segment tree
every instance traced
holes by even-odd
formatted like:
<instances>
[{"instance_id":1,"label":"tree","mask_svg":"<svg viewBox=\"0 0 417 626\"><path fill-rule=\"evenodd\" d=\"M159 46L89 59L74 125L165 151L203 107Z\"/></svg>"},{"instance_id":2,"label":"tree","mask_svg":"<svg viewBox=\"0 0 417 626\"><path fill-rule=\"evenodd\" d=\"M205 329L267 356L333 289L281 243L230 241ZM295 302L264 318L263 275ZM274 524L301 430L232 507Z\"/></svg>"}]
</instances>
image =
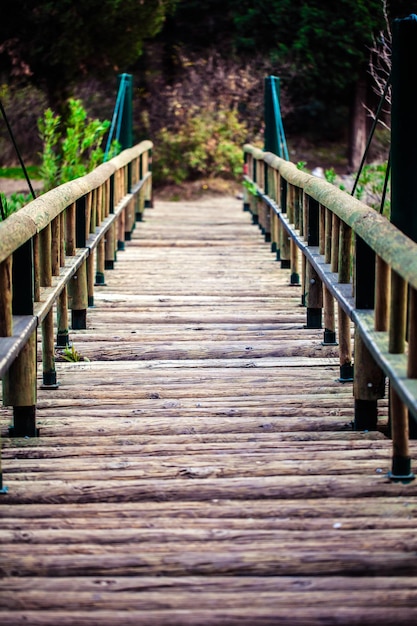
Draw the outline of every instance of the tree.
<instances>
[{"instance_id":1,"label":"tree","mask_svg":"<svg viewBox=\"0 0 417 626\"><path fill-rule=\"evenodd\" d=\"M294 119L298 127L300 119L325 131L325 127L331 130L333 118L338 126L339 111L345 110L348 102L350 113L350 142L349 159L352 167L356 167L359 163L366 139L366 112L364 105L369 103L372 92L368 75L369 52L374 36L382 29L384 22L381 0L340 0L329 9L321 0L279 0L275 2L242 0L247 10L235 16L238 36L237 45L255 49L260 46L279 60L285 57L296 69L288 85L293 100L296 104ZM324 125L320 118L327 120Z\"/></svg>"},{"instance_id":2,"label":"tree","mask_svg":"<svg viewBox=\"0 0 417 626\"><path fill-rule=\"evenodd\" d=\"M174 7L176 0L3 0L0 27L0 67L11 74L23 75L45 91L52 108L61 113L63 105L71 94L74 83L87 75L102 75L109 72L124 70L136 61L142 52L144 40L154 36L162 26L167 12Z\"/></svg>"}]
</instances>

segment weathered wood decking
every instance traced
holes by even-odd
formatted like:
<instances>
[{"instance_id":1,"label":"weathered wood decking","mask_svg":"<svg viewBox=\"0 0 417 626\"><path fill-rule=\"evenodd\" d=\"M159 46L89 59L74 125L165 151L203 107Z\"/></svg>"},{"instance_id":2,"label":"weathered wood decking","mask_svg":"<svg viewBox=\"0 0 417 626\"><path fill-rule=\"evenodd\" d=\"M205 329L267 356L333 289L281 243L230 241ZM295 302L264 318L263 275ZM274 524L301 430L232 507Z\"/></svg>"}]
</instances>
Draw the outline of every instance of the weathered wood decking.
<instances>
[{"instance_id":1,"label":"weathered wood decking","mask_svg":"<svg viewBox=\"0 0 417 626\"><path fill-rule=\"evenodd\" d=\"M9 493L0 497L0 623L61 626L167 625L218 625L415 624L417 620L417 485L391 484L385 475L390 468L391 443L381 433L354 433L349 429L353 414L351 386L338 383L339 366L333 348L321 346L322 331L306 330L299 288L289 286L289 273L280 269L237 199L207 200L197 203L156 203L135 230L133 239L119 255L115 271L106 273L107 286L99 288L86 330L70 334L77 351L91 360L83 363L58 363L59 391L39 390L39 440L3 440L3 474ZM3 435L7 435L8 410L2 410Z\"/></svg>"}]
</instances>

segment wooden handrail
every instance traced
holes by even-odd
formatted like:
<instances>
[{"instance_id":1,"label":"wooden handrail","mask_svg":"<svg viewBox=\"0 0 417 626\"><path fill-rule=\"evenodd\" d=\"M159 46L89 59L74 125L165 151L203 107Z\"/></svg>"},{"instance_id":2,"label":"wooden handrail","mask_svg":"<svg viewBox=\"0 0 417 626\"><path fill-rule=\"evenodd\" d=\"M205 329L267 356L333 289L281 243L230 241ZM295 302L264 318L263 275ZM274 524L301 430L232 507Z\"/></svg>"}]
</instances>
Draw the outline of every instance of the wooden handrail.
<instances>
[{"instance_id":1,"label":"wooden handrail","mask_svg":"<svg viewBox=\"0 0 417 626\"><path fill-rule=\"evenodd\" d=\"M322 309L326 323L323 344L335 342L335 322L334 299L338 305L338 321L340 368L340 382L353 380L355 407L354 429L368 430L377 428L377 402L385 394L385 376L389 379L391 387L390 400L390 424L393 440L393 457L391 479L406 482L413 479L408 448L409 413L411 420L417 420L417 361L414 348L417 341L416 297L417 283L417 244L373 209L326 181L299 170L294 164L248 144L244 146L246 187L244 197L245 208L252 212L254 223L258 222L263 230L273 233L272 246L283 266L293 269L291 276L298 276L298 253L302 253L303 281L302 303L307 306L307 328L322 328ZM350 319L355 324L355 363L352 367ZM290 252L286 246L281 251L281 241L290 238Z\"/></svg>"},{"instance_id":2,"label":"wooden handrail","mask_svg":"<svg viewBox=\"0 0 417 626\"><path fill-rule=\"evenodd\" d=\"M57 386L55 369L52 309L56 303L58 318L56 343L61 347L68 345L68 310L72 311L72 329L85 328L87 308L93 304L94 284L104 284L104 271L113 267L117 252L129 238L136 221L140 220L145 206L152 205L151 141L144 141L96 168L93 172L45 193L0 223L0 372L3 382L3 405L13 406L13 424L9 433L18 436L33 436L37 434L36 421L36 333L39 328L42 333L43 387L53 389Z\"/></svg>"}]
</instances>

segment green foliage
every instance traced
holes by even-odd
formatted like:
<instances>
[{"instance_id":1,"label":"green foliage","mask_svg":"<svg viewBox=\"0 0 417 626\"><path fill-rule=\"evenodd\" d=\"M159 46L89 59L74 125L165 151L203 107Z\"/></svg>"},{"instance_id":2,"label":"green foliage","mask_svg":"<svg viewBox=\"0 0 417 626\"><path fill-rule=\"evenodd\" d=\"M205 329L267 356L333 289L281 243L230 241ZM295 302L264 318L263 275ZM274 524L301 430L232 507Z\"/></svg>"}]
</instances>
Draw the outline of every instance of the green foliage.
<instances>
[{"instance_id":1,"label":"green foliage","mask_svg":"<svg viewBox=\"0 0 417 626\"><path fill-rule=\"evenodd\" d=\"M355 196L376 210L381 211L381 204L385 182L387 171L387 162L379 164L370 164L363 167L355 192ZM385 202L382 213L389 219L390 215L390 188L388 184Z\"/></svg>"},{"instance_id":2,"label":"green foliage","mask_svg":"<svg viewBox=\"0 0 417 626\"><path fill-rule=\"evenodd\" d=\"M72 85L80 78L80 73L102 75L106 72L112 74L115 67L125 67L135 62L142 52L145 39L155 36L162 26L166 15L175 4L175 0L84 0L78 3L71 0L40 0L29 2L25 0L2 0L2 18L0 22L0 69L26 77L46 91L51 105L60 112L58 105L65 101L72 92Z\"/></svg>"},{"instance_id":3,"label":"green foliage","mask_svg":"<svg viewBox=\"0 0 417 626\"><path fill-rule=\"evenodd\" d=\"M334 168L324 169L324 176L326 181L332 184L335 184L336 182L337 176L335 171Z\"/></svg>"},{"instance_id":4,"label":"green foliage","mask_svg":"<svg viewBox=\"0 0 417 626\"><path fill-rule=\"evenodd\" d=\"M86 112L80 100L69 99L69 113L65 129L61 126L61 117L53 113L51 109L46 110L43 118L39 119L38 124L40 134L43 144L42 163L40 169L40 175L44 182L44 191L48 190L58 185L83 175L90 171L103 161L103 151L101 147L104 136L110 125L109 121L89 120ZM63 130L65 135L60 135Z\"/></svg>"},{"instance_id":5,"label":"green foliage","mask_svg":"<svg viewBox=\"0 0 417 626\"><path fill-rule=\"evenodd\" d=\"M173 129L162 128L157 135L155 143L155 165L154 172L155 182L172 182L177 184L189 180L193 180L204 177L219 177L232 179L237 177L242 171L242 145L246 139L247 131L245 124L239 121L236 110L217 109L213 106L205 109L196 106L183 112L181 119Z\"/></svg>"},{"instance_id":6,"label":"green foliage","mask_svg":"<svg viewBox=\"0 0 417 626\"><path fill-rule=\"evenodd\" d=\"M24 173L21 167L0 167L0 178L15 179L24 179ZM30 179L36 179L40 178L38 166L33 165L31 166L26 166L26 170Z\"/></svg>"},{"instance_id":7,"label":"green foliage","mask_svg":"<svg viewBox=\"0 0 417 626\"><path fill-rule=\"evenodd\" d=\"M24 206L31 200L31 196L20 193L15 193L8 196L1 192L0 193L0 221L4 220L10 215Z\"/></svg>"},{"instance_id":8,"label":"green foliage","mask_svg":"<svg viewBox=\"0 0 417 626\"><path fill-rule=\"evenodd\" d=\"M258 193L258 189L256 183L252 181L247 180L243 180L243 186L247 189L250 194L256 197L257 197Z\"/></svg>"},{"instance_id":9,"label":"green foliage","mask_svg":"<svg viewBox=\"0 0 417 626\"><path fill-rule=\"evenodd\" d=\"M296 165L297 169L298 169L301 171L307 172L308 171L306 167L307 166L307 162L305 161L298 161Z\"/></svg>"},{"instance_id":10,"label":"green foliage","mask_svg":"<svg viewBox=\"0 0 417 626\"><path fill-rule=\"evenodd\" d=\"M62 356L65 361L72 362L89 362L89 359L87 357L83 356L76 350L74 345L73 344L64 348L62 352Z\"/></svg>"}]
</instances>

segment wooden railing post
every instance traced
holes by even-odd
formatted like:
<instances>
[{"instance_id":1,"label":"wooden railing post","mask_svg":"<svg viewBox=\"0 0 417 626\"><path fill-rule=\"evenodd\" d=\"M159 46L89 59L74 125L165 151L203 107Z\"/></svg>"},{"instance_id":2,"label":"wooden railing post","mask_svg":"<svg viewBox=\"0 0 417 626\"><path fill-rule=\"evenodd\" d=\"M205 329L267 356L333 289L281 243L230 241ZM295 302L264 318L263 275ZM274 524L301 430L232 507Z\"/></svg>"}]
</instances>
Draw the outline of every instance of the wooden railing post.
<instances>
[{"instance_id":1,"label":"wooden railing post","mask_svg":"<svg viewBox=\"0 0 417 626\"><path fill-rule=\"evenodd\" d=\"M381 369L376 363L364 344L359 332L355 332L354 394L355 402L354 430L377 430L377 400L385 396L385 377ZM375 304L376 259L375 252L357 235L356 239L355 306L358 309L374 310Z\"/></svg>"},{"instance_id":2,"label":"wooden railing post","mask_svg":"<svg viewBox=\"0 0 417 626\"><path fill-rule=\"evenodd\" d=\"M57 303L57 334L56 343L58 348L63 348L69 345L69 326L68 303L68 292L67 285L65 285L60 294Z\"/></svg>"},{"instance_id":3,"label":"wooden railing post","mask_svg":"<svg viewBox=\"0 0 417 626\"><path fill-rule=\"evenodd\" d=\"M73 330L79 330L86 329L87 325L88 292L86 262L83 262L78 269L76 274L71 279L68 285L69 305L72 313L71 324Z\"/></svg>"},{"instance_id":4,"label":"wooden railing post","mask_svg":"<svg viewBox=\"0 0 417 626\"><path fill-rule=\"evenodd\" d=\"M33 332L29 340L20 352L3 378L3 405L13 407L13 424L10 428L10 436L36 436L38 432L36 425L36 379L37 375L36 360L36 332ZM13 253L12 270L12 315L33 316L34 294L34 265L33 242L30 238L26 243Z\"/></svg>"},{"instance_id":5,"label":"wooden railing post","mask_svg":"<svg viewBox=\"0 0 417 626\"><path fill-rule=\"evenodd\" d=\"M336 338L336 330L335 305L333 296L328 288L324 284L323 289L324 319L324 326L323 345L329 346L333 346L337 345ZM333 265L332 261L332 213L323 206L320 213L321 215L320 240L320 254L324 256L324 262L331 265L331 272L337 272L338 266L334 267L334 252L333 255Z\"/></svg>"},{"instance_id":6,"label":"wooden railing post","mask_svg":"<svg viewBox=\"0 0 417 626\"><path fill-rule=\"evenodd\" d=\"M42 327L43 388L56 388L55 354L53 312L56 305L57 313L57 345L62 348L69 344L68 305L72 307L72 329L86 328L86 309L94 303L94 258L98 249L104 251L104 238L108 232L113 238L113 254L115 223L133 212L136 198L142 193L150 194L151 175L147 172L146 179L137 180L140 155L150 152L151 142L142 142L81 179L49 191L0 224L0 337L7 337L7 341L0 341L3 404L13 408L13 422L9 434L16 436L34 436L38 434L36 422L37 372L37 328ZM148 172L148 160L146 156L143 167ZM135 177L135 189L130 188Z\"/></svg>"},{"instance_id":7,"label":"wooden railing post","mask_svg":"<svg viewBox=\"0 0 417 626\"><path fill-rule=\"evenodd\" d=\"M393 480L412 480L414 476L411 471L411 459L409 449L409 418L407 409L392 384L390 390L390 423L393 447L392 469L389 476ZM394 354L403 354L405 349L407 316L407 283L392 269L391 274L391 298L389 332L389 353ZM408 366L413 369L411 359Z\"/></svg>"},{"instance_id":8,"label":"wooden railing post","mask_svg":"<svg viewBox=\"0 0 417 626\"><path fill-rule=\"evenodd\" d=\"M306 293L307 321L306 328L317 329L322 328L323 290L321 278L311 264L307 259L306 274ZM320 216L319 203L309 196L306 208L305 229L307 236L307 243L309 247L318 247L320 241L319 234Z\"/></svg>"},{"instance_id":9,"label":"wooden railing post","mask_svg":"<svg viewBox=\"0 0 417 626\"><path fill-rule=\"evenodd\" d=\"M37 332L33 332L28 341L23 348L10 367L3 380L3 405L13 407L13 426L10 427L9 432L11 437L34 437L38 435L38 430L36 426L36 401L37 397L36 380L36 360Z\"/></svg>"},{"instance_id":10,"label":"wooden railing post","mask_svg":"<svg viewBox=\"0 0 417 626\"><path fill-rule=\"evenodd\" d=\"M0 292L1 296L0 301L0 337L7 337L12 335L13 330L12 307L12 257L9 257L0 264Z\"/></svg>"}]
</instances>

